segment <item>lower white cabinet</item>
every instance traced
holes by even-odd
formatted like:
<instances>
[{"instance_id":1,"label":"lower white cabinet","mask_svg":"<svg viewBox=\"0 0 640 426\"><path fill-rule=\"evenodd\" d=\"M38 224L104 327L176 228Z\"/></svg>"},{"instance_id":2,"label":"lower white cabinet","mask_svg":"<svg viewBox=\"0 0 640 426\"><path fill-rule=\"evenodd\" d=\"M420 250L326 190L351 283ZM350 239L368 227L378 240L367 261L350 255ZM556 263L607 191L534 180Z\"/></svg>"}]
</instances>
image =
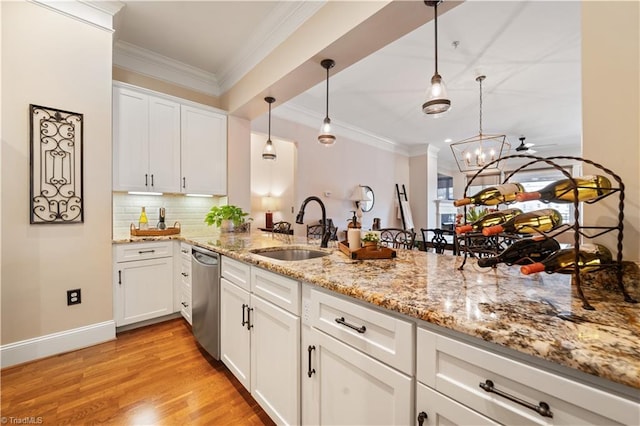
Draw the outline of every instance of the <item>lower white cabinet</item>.
<instances>
[{"instance_id":1,"label":"lower white cabinet","mask_svg":"<svg viewBox=\"0 0 640 426\"><path fill-rule=\"evenodd\" d=\"M170 314L173 312L173 254L171 242L164 242L160 243L147 243L120 245L115 246L114 283L114 311L116 326L122 326Z\"/></svg>"},{"instance_id":2,"label":"lower white cabinet","mask_svg":"<svg viewBox=\"0 0 640 426\"><path fill-rule=\"evenodd\" d=\"M286 288L300 286L299 282L223 257L222 261L221 296L221 360L241 383L250 391L253 397L270 417L278 424L300 424L300 387L299 383L300 369L300 317L284 308L247 290L245 280L237 278L251 276L251 289L261 288L266 295L287 294ZM279 298L286 307L292 304L285 298ZM229 270L233 270L241 274L225 274ZM294 294L299 294L299 290L294 290ZM233 282L239 280L239 285Z\"/></svg>"},{"instance_id":3,"label":"lower white cabinet","mask_svg":"<svg viewBox=\"0 0 640 426\"><path fill-rule=\"evenodd\" d=\"M303 403L303 424L314 425L406 425L412 423L413 379L336 339L314 328L303 328L304 338L303 357L307 356L307 362L303 367L302 381Z\"/></svg>"},{"instance_id":4,"label":"lower white cabinet","mask_svg":"<svg viewBox=\"0 0 640 426\"><path fill-rule=\"evenodd\" d=\"M437 392L501 424L576 425L604 425L637 424L640 419L640 406L635 402L542 369L425 329L417 328L417 380ZM457 408L447 411L441 407L442 416L454 416ZM418 405L416 411L425 410Z\"/></svg>"},{"instance_id":5,"label":"lower white cabinet","mask_svg":"<svg viewBox=\"0 0 640 426\"><path fill-rule=\"evenodd\" d=\"M436 426L445 425L449 426L458 425L462 426L467 425L483 426L486 425L499 425L499 424L428 387L418 382L416 388L416 421L413 423L419 426Z\"/></svg>"}]
</instances>

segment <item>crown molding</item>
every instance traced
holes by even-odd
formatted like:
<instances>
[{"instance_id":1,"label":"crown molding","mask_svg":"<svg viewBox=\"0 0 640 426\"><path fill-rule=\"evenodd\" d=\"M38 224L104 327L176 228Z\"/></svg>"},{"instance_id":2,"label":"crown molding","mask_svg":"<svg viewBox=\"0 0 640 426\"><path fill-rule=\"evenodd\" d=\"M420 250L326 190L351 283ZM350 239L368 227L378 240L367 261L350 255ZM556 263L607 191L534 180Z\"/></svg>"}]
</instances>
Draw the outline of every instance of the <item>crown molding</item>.
<instances>
[{"instance_id":1,"label":"crown molding","mask_svg":"<svg viewBox=\"0 0 640 426\"><path fill-rule=\"evenodd\" d=\"M407 156L410 156L409 150L404 146L393 141L376 135L354 126L348 125L332 119L331 124L334 132L336 136L343 137L383 150ZM304 125L313 128L319 128L324 116L294 104L290 101L279 106L271 113L276 117Z\"/></svg>"},{"instance_id":2,"label":"crown molding","mask_svg":"<svg viewBox=\"0 0 640 426\"><path fill-rule=\"evenodd\" d=\"M261 61L272 51L281 44L307 20L317 12L327 1L285 2L279 2L274 10L266 17L255 31L242 49L217 74L221 93L226 92Z\"/></svg>"},{"instance_id":3,"label":"crown molding","mask_svg":"<svg viewBox=\"0 0 640 426\"><path fill-rule=\"evenodd\" d=\"M104 1L70 0L66 1L46 0L28 0L32 3L96 27L110 32L114 32L113 23L113 17L118 11L124 7L124 3L117 1Z\"/></svg>"},{"instance_id":4,"label":"crown molding","mask_svg":"<svg viewBox=\"0 0 640 426\"><path fill-rule=\"evenodd\" d=\"M117 41L114 46L113 55L113 63L117 66L132 71L204 93L213 96L220 96L221 92L218 82L214 74L158 54L154 52L123 41Z\"/></svg>"}]
</instances>

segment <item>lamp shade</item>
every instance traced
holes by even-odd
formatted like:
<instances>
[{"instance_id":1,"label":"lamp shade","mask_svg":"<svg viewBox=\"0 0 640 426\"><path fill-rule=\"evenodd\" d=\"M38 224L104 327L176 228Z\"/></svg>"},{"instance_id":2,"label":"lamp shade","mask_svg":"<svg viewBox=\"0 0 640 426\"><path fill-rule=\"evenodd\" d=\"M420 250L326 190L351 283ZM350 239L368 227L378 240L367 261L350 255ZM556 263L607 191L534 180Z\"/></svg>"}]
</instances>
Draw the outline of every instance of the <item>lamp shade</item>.
<instances>
[{"instance_id":1,"label":"lamp shade","mask_svg":"<svg viewBox=\"0 0 640 426\"><path fill-rule=\"evenodd\" d=\"M266 196L262 197L262 207L267 211L272 211L277 210L278 205L277 200L275 197L271 196Z\"/></svg>"},{"instance_id":2,"label":"lamp shade","mask_svg":"<svg viewBox=\"0 0 640 426\"><path fill-rule=\"evenodd\" d=\"M371 201L371 198L367 195L366 188L363 186L359 185L353 192L350 198L351 201Z\"/></svg>"}]
</instances>

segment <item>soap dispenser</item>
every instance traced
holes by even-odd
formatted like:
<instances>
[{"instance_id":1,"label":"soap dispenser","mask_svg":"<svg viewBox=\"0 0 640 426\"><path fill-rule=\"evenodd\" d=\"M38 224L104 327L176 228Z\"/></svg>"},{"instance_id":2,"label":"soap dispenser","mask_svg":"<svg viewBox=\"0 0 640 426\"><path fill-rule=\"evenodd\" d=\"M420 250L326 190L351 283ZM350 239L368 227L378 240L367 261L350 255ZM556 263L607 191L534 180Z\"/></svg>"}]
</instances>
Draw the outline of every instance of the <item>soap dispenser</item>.
<instances>
[{"instance_id":1,"label":"soap dispenser","mask_svg":"<svg viewBox=\"0 0 640 426\"><path fill-rule=\"evenodd\" d=\"M348 225L347 236L347 240L350 250L353 251L361 248L361 234L360 225L357 221L356 212L352 210L353 216L351 220Z\"/></svg>"}]
</instances>

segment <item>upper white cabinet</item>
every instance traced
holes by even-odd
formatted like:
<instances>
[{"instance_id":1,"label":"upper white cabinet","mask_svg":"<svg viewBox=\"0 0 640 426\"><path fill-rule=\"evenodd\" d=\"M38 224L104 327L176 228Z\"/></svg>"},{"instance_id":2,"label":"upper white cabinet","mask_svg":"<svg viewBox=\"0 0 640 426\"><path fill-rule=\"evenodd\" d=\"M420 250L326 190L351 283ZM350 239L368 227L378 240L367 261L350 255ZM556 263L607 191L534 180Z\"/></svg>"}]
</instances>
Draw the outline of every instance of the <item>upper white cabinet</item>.
<instances>
[{"instance_id":1,"label":"upper white cabinet","mask_svg":"<svg viewBox=\"0 0 640 426\"><path fill-rule=\"evenodd\" d=\"M113 189L117 191L135 191L226 195L226 151L226 115L213 108L119 83L113 86Z\"/></svg>"},{"instance_id":2,"label":"upper white cabinet","mask_svg":"<svg viewBox=\"0 0 640 426\"><path fill-rule=\"evenodd\" d=\"M113 91L114 109L114 158L113 189L127 191L180 192L180 104L166 99L156 97L130 89L116 86Z\"/></svg>"},{"instance_id":3,"label":"upper white cabinet","mask_svg":"<svg viewBox=\"0 0 640 426\"><path fill-rule=\"evenodd\" d=\"M181 110L182 152L181 162L182 174L181 189L183 193L197 193L219 195L226 195L226 164L227 160L226 133L226 116L218 113L189 106L182 105Z\"/></svg>"}]
</instances>

